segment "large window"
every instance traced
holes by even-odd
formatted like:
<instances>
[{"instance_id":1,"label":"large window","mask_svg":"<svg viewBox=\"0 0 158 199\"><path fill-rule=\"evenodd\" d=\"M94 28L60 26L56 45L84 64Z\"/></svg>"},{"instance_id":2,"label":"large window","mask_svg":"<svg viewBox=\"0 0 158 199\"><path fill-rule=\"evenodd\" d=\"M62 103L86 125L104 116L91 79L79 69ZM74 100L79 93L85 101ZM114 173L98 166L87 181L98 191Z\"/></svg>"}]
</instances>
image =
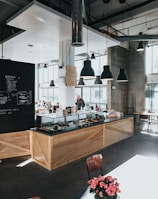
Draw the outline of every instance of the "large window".
<instances>
[{"instance_id":1,"label":"large window","mask_svg":"<svg viewBox=\"0 0 158 199\"><path fill-rule=\"evenodd\" d=\"M59 103L59 90L57 86L56 88L56 81L58 78L58 65L56 64L54 65L48 65L47 67L39 66L38 72L39 80L39 87L38 100L41 101L52 101L55 105L58 101ZM53 87L50 86L51 79L52 80L54 80L55 86Z\"/></svg>"},{"instance_id":2,"label":"large window","mask_svg":"<svg viewBox=\"0 0 158 199\"><path fill-rule=\"evenodd\" d=\"M145 55L146 59L145 61L146 69L146 75L156 73L158 73L158 52L157 54L158 50L158 45L154 45L156 46L146 47L146 57Z\"/></svg>"},{"instance_id":3,"label":"large window","mask_svg":"<svg viewBox=\"0 0 158 199\"><path fill-rule=\"evenodd\" d=\"M45 67L46 66L41 64L38 66L37 73L38 73L37 78L38 85L37 100L42 102L45 101L50 101L54 103L52 104L57 104L59 101L59 88L57 87L58 77L59 79L58 68L58 64L50 64ZM96 85L94 84L95 78L91 79L85 80L85 86L81 87L77 87L75 88L75 92L76 96L78 94L84 99L86 104L95 108L96 104L101 108L105 108L107 104L107 82L103 80L102 79L103 83L102 85ZM99 56L94 59L91 60L92 66L95 72L95 75L101 75L101 73L103 69L103 65L107 65L107 56L103 55L105 56ZM75 64L77 72L77 84L78 82L80 77L80 73L83 66L83 63L85 59L79 58L79 59L75 61ZM50 83L52 79L53 81L54 79L55 87L50 87Z\"/></svg>"},{"instance_id":4,"label":"large window","mask_svg":"<svg viewBox=\"0 0 158 199\"><path fill-rule=\"evenodd\" d=\"M158 111L158 78L154 83L150 82L147 82L147 84L145 94L145 109L148 110L154 111ZM156 46L147 47L146 50L146 73L147 77L152 74L158 74L158 53L157 55L158 49L158 45L154 45Z\"/></svg>"}]
</instances>

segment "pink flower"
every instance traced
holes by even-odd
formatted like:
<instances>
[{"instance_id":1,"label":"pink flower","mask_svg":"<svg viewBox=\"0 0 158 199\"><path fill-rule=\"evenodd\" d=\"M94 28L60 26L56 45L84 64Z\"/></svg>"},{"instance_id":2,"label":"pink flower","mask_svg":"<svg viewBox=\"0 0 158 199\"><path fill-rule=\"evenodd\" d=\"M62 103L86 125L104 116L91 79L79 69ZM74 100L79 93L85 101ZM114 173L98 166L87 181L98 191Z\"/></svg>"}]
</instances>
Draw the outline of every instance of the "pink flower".
<instances>
[{"instance_id":1,"label":"pink flower","mask_svg":"<svg viewBox=\"0 0 158 199\"><path fill-rule=\"evenodd\" d=\"M98 180L99 178L99 181L104 181L105 179L105 177L103 176L99 176Z\"/></svg>"},{"instance_id":2,"label":"pink flower","mask_svg":"<svg viewBox=\"0 0 158 199\"><path fill-rule=\"evenodd\" d=\"M90 184L90 188L95 189L98 184L98 178L93 178L93 179L88 181L88 184Z\"/></svg>"},{"instance_id":3,"label":"pink flower","mask_svg":"<svg viewBox=\"0 0 158 199\"><path fill-rule=\"evenodd\" d=\"M114 181L112 180L114 179L110 176L106 176L108 177L104 178L110 182Z\"/></svg>"},{"instance_id":4,"label":"pink flower","mask_svg":"<svg viewBox=\"0 0 158 199\"><path fill-rule=\"evenodd\" d=\"M100 190L99 195L101 197L103 197L103 194Z\"/></svg>"},{"instance_id":5,"label":"pink flower","mask_svg":"<svg viewBox=\"0 0 158 199\"><path fill-rule=\"evenodd\" d=\"M116 186L114 184L110 184L108 188L106 189L106 193L110 196L114 196L117 190Z\"/></svg>"},{"instance_id":6,"label":"pink flower","mask_svg":"<svg viewBox=\"0 0 158 199\"><path fill-rule=\"evenodd\" d=\"M120 192L119 185L119 183L118 183L116 178L112 178L112 176L106 176L108 177L100 176L99 177L95 177L92 179L88 181L88 183L90 186L90 192L91 192L95 193L95 197L99 198L103 198L104 196L109 198L117 196L117 193Z\"/></svg>"},{"instance_id":7,"label":"pink flower","mask_svg":"<svg viewBox=\"0 0 158 199\"><path fill-rule=\"evenodd\" d=\"M100 188L106 188L106 187L105 183L101 181L99 184Z\"/></svg>"}]
</instances>

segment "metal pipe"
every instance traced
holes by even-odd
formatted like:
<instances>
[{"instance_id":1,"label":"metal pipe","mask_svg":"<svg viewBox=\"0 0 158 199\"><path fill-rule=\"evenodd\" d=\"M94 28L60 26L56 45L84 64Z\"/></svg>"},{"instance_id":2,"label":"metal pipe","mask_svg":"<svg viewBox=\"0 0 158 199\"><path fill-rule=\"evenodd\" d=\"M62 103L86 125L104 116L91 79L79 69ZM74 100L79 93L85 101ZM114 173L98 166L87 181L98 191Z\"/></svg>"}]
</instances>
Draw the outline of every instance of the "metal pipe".
<instances>
[{"instance_id":1,"label":"metal pipe","mask_svg":"<svg viewBox=\"0 0 158 199\"><path fill-rule=\"evenodd\" d=\"M83 23L82 16L82 1L80 0L73 0L72 3L72 45L75 46L82 46L83 44L83 32L82 27Z\"/></svg>"}]
</instances>

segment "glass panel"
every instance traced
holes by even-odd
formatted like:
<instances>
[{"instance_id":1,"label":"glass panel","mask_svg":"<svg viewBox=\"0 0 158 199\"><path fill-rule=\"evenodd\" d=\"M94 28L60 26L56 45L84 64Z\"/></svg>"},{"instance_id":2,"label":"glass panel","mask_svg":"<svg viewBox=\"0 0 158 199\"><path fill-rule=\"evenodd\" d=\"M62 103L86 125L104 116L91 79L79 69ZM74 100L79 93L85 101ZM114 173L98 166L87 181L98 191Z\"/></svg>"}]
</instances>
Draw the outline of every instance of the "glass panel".
<instances>
[{"instance_id":1,"label":"glass panel","mask_svg":"<svg viewBox=\"0 0 158 199\"><path fill-rule=\"evenodd\" d=\"M151 46L146 48L146 60L145 58L146 64L145 62L146 68L146 75L156 73L158 73L158 54L157 56L158 47L156 44L155 46ZM145 93L145 109L148 110L155 111L157 110L158 112L158 105L157 101L158 93L158 84L148 84Z\"/></svg>"},{"instance_id":2,"label":"glass panel","mask_svg":"<svg viewBox=\"0 0 158 199\"><path fill-rule=\"evenodd\" d=\"M153 73L158 73L158 55L157 54L158 50L158 46L153 46Z\"/></svg>"},{"instance_id":3,"label":"glass panel","mask_svg":"<svg viewBox=\"0 0 158 199\"><path fill-rule=\"evenodd\" d=\"M145 60L146 64L145 62L146 68L146 74L158 73L158 57L157 53L158 49L158 46L150 46L152 47L147 47L146 50L146 54L145 58L146 56Z\"/></svg>"},{"instance_id":4,"label":"glass panel","mask_svg":"<svg viewBox=\"0 0 158 199\"><path fill-rule=\"evenodd\" d=\"M54 88L54 104L60 103L59 102L59 89L58 88Z\"/></svg>"},{"instance_id":5,"label":"glass panel","mask_svg":"<svg viewBox=\"0 0 158 199\"><path fill-rule=\"evenodd\" d=\"M145 65L146 67L146 74L151 74L152 72L152 48L146 48L146 54L145 59L146 57L145 63L146 61Z\"/></svg>"},{"instance_id":6,"label":"glass panel","mask_svg":"<svg viewBox=\"0 0 158 199\"><path fill-rule=\"evenodd\" d=\"M105 109L107 106L107 86L91 86L89 87L83 87L81 88L83 95L81 95L85 102L86 106L92 106L94 110L96 107L96 103L98 106L98 107L102 109L103 108Z\"/></svg>"},{"instance_id":7,"label":"glass panel","mask_svg":"<svg viewBox=\"0 0 158 199\"><path fill-rule=\"evenodd\" d=\"M91 96L90 87L83 87L83 93L82 98L84 99L86 106L91 104Z\"/></svg>"},{"instance_id":8,"label":"glass panel","mask_svg":"<svg viewBox=\"0 0 158 199\"><path fill-rule=\"evenodd\" d=\"M157 111L158 111L158 101L157 103L158 95L158 84L149 84L146 89L146 94L145 92L146 96L145 94L146 98L145 103L146 110Z\"/></svg>"},{"instance_id":9,"label":"glass panel","mask_svg":"<svg viewBox=\"0 0 158 199\"><path fill-rule=\"evenodd\" d=\"M40 84L39 91L39 98L38 100L52 101L56 103L59 102L59 93L58 88L50 87L50 84L51 80L54 80L55 84L56 87L57 85L57 81L56 81L58 78L58 66L57 64L55 65L48 65L48 67L46 68L38 68L39 80L39 86Z\"/></svg>"}]
</instances>

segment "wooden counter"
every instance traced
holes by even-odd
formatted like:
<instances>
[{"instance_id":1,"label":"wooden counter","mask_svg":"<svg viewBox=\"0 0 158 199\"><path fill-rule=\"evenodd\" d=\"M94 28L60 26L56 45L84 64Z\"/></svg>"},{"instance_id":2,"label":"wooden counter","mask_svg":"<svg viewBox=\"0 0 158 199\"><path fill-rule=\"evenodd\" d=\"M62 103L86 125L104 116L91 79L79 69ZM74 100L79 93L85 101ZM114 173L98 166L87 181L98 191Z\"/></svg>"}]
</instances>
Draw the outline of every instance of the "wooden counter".
<instances>
[{"instance_id":1,"label":"wooden counter","mask_svg":"<svg viewBox=\"0 0 158 199\"><path fill-rule=\"evenodd\" d=\"M133 135L134 131L134 120L132 116L127 118L119 119L105 121L105 123L76 130L55 135L51 136L35 131L30 131L31 135L31 151L32 157L36 163L49 170L52 170L78 159L112 144L120 141L129 137Z\"/></svg>"},{"instance_id":2,"label":"wooden counter","mask_svg":"<svg viewBox=\"0 0 158 199\"><path fill-rule=\"evenodd\" d=\"M29 130L27 131L22 131L6 133L0 134L0 159L15 157L27 155L30 155L30 132Z\"/></svg>"}]
</instances>

